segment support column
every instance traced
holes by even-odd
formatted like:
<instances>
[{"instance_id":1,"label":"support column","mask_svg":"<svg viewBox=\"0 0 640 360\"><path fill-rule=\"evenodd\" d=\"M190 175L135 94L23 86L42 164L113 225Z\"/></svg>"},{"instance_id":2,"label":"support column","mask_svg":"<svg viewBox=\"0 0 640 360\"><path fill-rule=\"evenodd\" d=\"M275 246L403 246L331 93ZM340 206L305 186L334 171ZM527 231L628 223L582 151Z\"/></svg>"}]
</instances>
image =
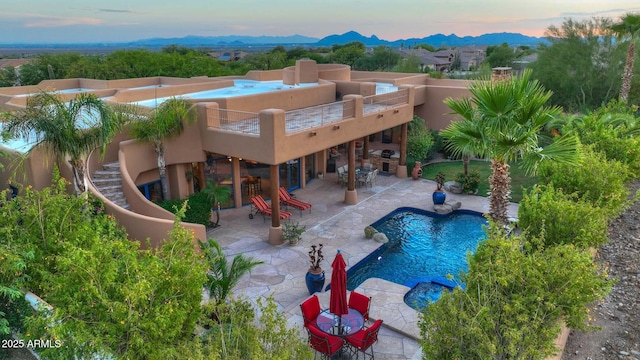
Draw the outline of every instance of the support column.
<instances>
[{"instance_id":1,"label":"support column","mask_svg":"<svg viewBox=\"0 0 640 360\"><path fill-rule=\"evenodd\" d=\"M241 177L240 172L239 158L235 157L231 157L232 161L231 160L232 167L233 189L233 193L235 208L242 208L242 181Z\"/></svg>"},{"instance_id":2,"label":"support column","mask_svg":"<svg viewBox=\"0 0 640 360\"><path fill-rule=\"evenodd\" d=\"M368 163L369 163L369 148L370 144L369 140L369 136L365 136L364 138L363 149L362 162L363 164Z\"/></svg>"},{"instance_id":3,"label":"support column","mask_svg":"<svg viewBox=\"0 0 640 360\"><path fill-rule=\"evenodd\" d=\"M357 197L357 193L355 189L355 140L353 140L348 143L348 148L347 152L348 158L348 168L347 189L345 192L345 198L344 202L348 205L354 205L358 203Z\"/></svg>"},{"instance_id":4,"label":"support column","mask_svg":"<svg viewBox=\"0 0 640 360\"><path fill-rule=\"evenodd\" d=\"M268 240L270 244L275 245L279 245L283 243L282 236L283 233L280 221L280 205L278 192L279 184L279 165L270 165L270 175L271 187L270 191L272 215L271 218L271 226L269 230L269 236Z\"/></svg>"},{"instance_id":5,"label":"support column","mask_svg":"<svg viewBox=\"0 0 640 360\"><path fill-rule=\"evenodd\" d=\"M396 177L401 178L407 178L408 174L407 175L406 154L407 137L408 129L408 125L409 124L405 123L401 125L400 144L400 152L399 163L396 172Z\"/></svg>"}]
</instances>

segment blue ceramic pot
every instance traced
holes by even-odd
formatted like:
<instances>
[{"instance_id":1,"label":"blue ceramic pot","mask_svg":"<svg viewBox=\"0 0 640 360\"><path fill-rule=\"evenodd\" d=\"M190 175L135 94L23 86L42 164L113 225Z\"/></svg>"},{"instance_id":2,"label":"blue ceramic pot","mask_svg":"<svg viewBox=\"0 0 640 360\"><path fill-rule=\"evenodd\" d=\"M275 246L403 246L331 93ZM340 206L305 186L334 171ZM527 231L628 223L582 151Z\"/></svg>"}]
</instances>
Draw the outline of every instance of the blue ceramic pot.
<instances>
[{"instance_id":1,"label":"blue ceramic pot","mask_svg":"<svg viewBox=\"0 0 640 360\"><path fill-rule=\"evenodd\" d=\"M317 273L307 272L305 279L308 290L310 295L312 295L317 292L321 292L325 282L325 275L323 270Z\"/></svg>"},{"instance_id":2,"label":"blue ceramic pot","mask_svg":"<svg viewBox=\"0 0 640 360\"><path fill-rule=\"evenodd\" d=\"M445 203L446 197L446 193L442 191L434 191L432 197L434 205L440 205Z\"/></svg>"}]
</instances>

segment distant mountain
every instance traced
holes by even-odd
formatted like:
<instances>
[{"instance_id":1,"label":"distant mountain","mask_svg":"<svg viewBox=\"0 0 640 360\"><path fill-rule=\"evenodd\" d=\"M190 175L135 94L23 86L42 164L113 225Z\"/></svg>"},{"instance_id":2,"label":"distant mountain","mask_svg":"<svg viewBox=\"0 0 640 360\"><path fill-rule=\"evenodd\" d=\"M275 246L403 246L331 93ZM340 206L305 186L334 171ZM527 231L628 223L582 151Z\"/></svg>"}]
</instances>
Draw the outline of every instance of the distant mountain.
<instances>
[{"instance_id":1,"label":"distant mountain","mask_svg":"<svg viewBox=\"0 0 640 360\"><path fill-rule=\"evenodd\" d=\"M449 35L439 34L432 35L422 38L414 38L391 41L381 40L376 36L366 37L354 31L350 31L341 35L334 35L328 36L318 41L316 45L323 46L340 45L356 41L364 43L367 46L376 46L385 45L393 47L408 46L413 46L419 44L427 44L436 47L449 46L453 47L474 45L478 46L489 45L498 45L505 43L512 45L527 45L534 46L547 40L541 38L528 36L517 33L491 33L478 36L470 36L460 37L454 34Z\"/></svg>"},{"instance_id":2,"label":"distant mountain","mask_svg":"<svg viewBox=\"0 0 640 360\"><path fill-rule=\"evenodd\" d=\"M228 36L188 36L180 38L156 38L144 39L128 43L128 45L137 46L164 46L173 44L177 44L187 46L200 46L223 45L250 45L273 44L307 44L317 42L319 38L314 38L300 35L284 36L246 36L230 35Z\"/></svg>"},{"instance_id":3,"label":"distant mountain","mask_svg":"<svg viewBox=\"0 0 640 360\"><path fill-rule=\"evenodd\" d=\"M238 49L252 47L265 47L278 45L291 46L324 46L341 45L351 42L361 42L368 46L377 46L384 45L393 47L412 46L419 44L428 44L437 48L445 46L453 47L475 45L479 46L486 45L498 45L505 43L513 46L518 45L525 45L534 46L547 40L540 38L527 36L517 33L493 33L476 36L470 36L460 37L454 34L449 35L437 34L421 38L413 38L390 41L380 39L375 35L367 37L355 31L350 31L340 35L331 35L321 39L299 35L283 36L241 36L237 35L221 36L189 36L178 38L155 38L143 39L131 42L113 43L58 44L3 44L3 47L12 48L25 47L29 48L44 46L54 48L58 47L71 48L93 47L110 48L162 47L175 44L191 47L221 47Z\"/></svg>"}]
</instances>

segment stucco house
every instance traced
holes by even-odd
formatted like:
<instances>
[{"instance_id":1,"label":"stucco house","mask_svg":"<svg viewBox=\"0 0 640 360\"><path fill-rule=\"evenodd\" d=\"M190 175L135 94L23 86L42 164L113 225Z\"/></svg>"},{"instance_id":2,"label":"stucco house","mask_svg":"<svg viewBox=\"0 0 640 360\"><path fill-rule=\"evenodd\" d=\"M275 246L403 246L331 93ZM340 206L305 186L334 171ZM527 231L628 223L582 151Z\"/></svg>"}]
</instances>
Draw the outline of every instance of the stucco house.
<instances>
[{"instance_id":1,"label":"stucco house","mask_svg":"<svg viewBox=\"0 0 640 360\"><path fill-rule=\"evenodd\" d=\"M355 168L357 142L363 162L377 162L381 169L400 177L406 177L406 143L407 125L415 115L424 118L431 129L444 129L453 118L443 101L447 97L470 96L467 80L432 79L426 74L416 74L352 71L349 66L336 64L317 64L311 60L298 60L296 65L281 70L251 71L244 76L179 78L159 77L117 80L72 79L44 81L36 86L0 88L0 107L7 111L23 108L29 95L41 91L56 91L69 99L81 92L92 92L108 103L124 103L151 108L169 97L183 97L190 100L197 109L197 124L187 126L181 136L167 143L166 162L171 198L184 198L194 191L192 180L204 181L210 179L231 188L233 200L228 206L243 207L256 193L271 199L278 199L278 188L282 186L288 189L304 187L321 172L328 171L331 160L327 150L339 146L345 146L350 172ZM139 240L151 239L151 245L156 247L172 227L174 216L151 201L157 194L159 175L155 153L150 145L133 141L125 129L109 145L103 159L94 153L89 159L89 169L93 182L89 185L90 191L103 200L107 209L126 229L131 238ZM51 161L45 161L46 155L34 149L30 158L21 164L22 182L42 189L51 182ZM126 205L101 191L96 178L106 169L119 174L115 180L120 183ZM383 132L394 134L391 140L398 143L400 151L392 158L383 158L369 150L369 141L381 139ZM272 216L268 238L273 244L281 241L282 227L278 216ZM0 186L7 189L13 169L10 156L0 159L6 168L0 173ZM345 204L358 203L358 193L352 181L345 189ZM201 225L184 223L201 240L206 240L206 228ZM9 154L24 151L8 143L0 144ZM60 163L62 175L70 179L71 169ZM271 201L275 215L280 212L279 201Z\"/></svg>"}]
</instances>

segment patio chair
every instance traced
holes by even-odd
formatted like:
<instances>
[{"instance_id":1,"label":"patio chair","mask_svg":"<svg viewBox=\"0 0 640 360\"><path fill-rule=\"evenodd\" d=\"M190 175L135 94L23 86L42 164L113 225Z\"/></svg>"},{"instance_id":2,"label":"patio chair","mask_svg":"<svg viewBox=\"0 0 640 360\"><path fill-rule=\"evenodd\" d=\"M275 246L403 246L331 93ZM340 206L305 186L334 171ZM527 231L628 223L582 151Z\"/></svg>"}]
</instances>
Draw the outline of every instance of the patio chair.
<instances>
[{"instance_id":1,"label":"patio chair","mask_svg":"<svg viewBox=\"0 0 640 360\"><path fill-rule=\"evenodd\" d=\"M374 359L374 355L372 347L378 340L378 334L383 321L384 320L377 319L370 327L362 329L353 335L346 337L346 342L350 349L352 355L356 355L357 359L362 352L364 360L368 357L373 360ZM371 353L368 353L369 349Z\"/></svg>"},{"instance_id":2,"label":"patio chair","mask_svg":"<svg viewBox=\"0 0 640 360\"><path fill-rule=\"evenodd\" d=\"M261 195L257 195L250 199L252 204L251 210L249 216L250 219L253 219L254 215L259 213L263 215L263 220L266 221L266 216L272 216L272 210L271 206L267 203ZM281 210L280 213L280 219L283 220L288 218L293 215L289 212Z\"/></svg>"},{"instance_id":3,"label":"patio chair","mask_svg":"<svg viewBox=\"0 0 640 360\"><path fill-rule=\"evenodd\" d=\"M290 206L300 210L300 214L302 215L302 211L311 209L312 205L294 198L292 196L284 187L279 187L279 196L280 202L286 206Z\"/></svg>"},{"instance_id":4,"label":"patio chair","mask_svg":"<svg viewBox=\"0 0 640 360\"><path fill-rule=\"evenodd\" d=\"M309 343L312 348L318 353L320 353L322 359L328 360L332 358L337 352L341 350L344 344L344 340L340 337L328 334L322 331L313 324L312 324L306 328L309 336Z\"/></svg>"},{"instance_id":5,"label":"patio chair","mask_svg":"<svg viewBox=\"0 0 640 360\"><path fill-rule=\"evenodd\" d=\"M355 291L351 291L348 301L348 307L356 310L362 315L365 322L369 319L369 312L371 301L371 297L360 293Z\"/></svg>"},{"instance_id":6,"label":"patio chair","mask_svg":"<svg viewBox=\"0 0 640 360\"><path fill-rule=\"evenodd\" d=\"M318 296L317 295L313 295L308 298L300 304L301 311L304 322L304 326L308 328L309 324L315 325L316 320L321 311L321 308Z\"/></svg>"}]
</instances>

